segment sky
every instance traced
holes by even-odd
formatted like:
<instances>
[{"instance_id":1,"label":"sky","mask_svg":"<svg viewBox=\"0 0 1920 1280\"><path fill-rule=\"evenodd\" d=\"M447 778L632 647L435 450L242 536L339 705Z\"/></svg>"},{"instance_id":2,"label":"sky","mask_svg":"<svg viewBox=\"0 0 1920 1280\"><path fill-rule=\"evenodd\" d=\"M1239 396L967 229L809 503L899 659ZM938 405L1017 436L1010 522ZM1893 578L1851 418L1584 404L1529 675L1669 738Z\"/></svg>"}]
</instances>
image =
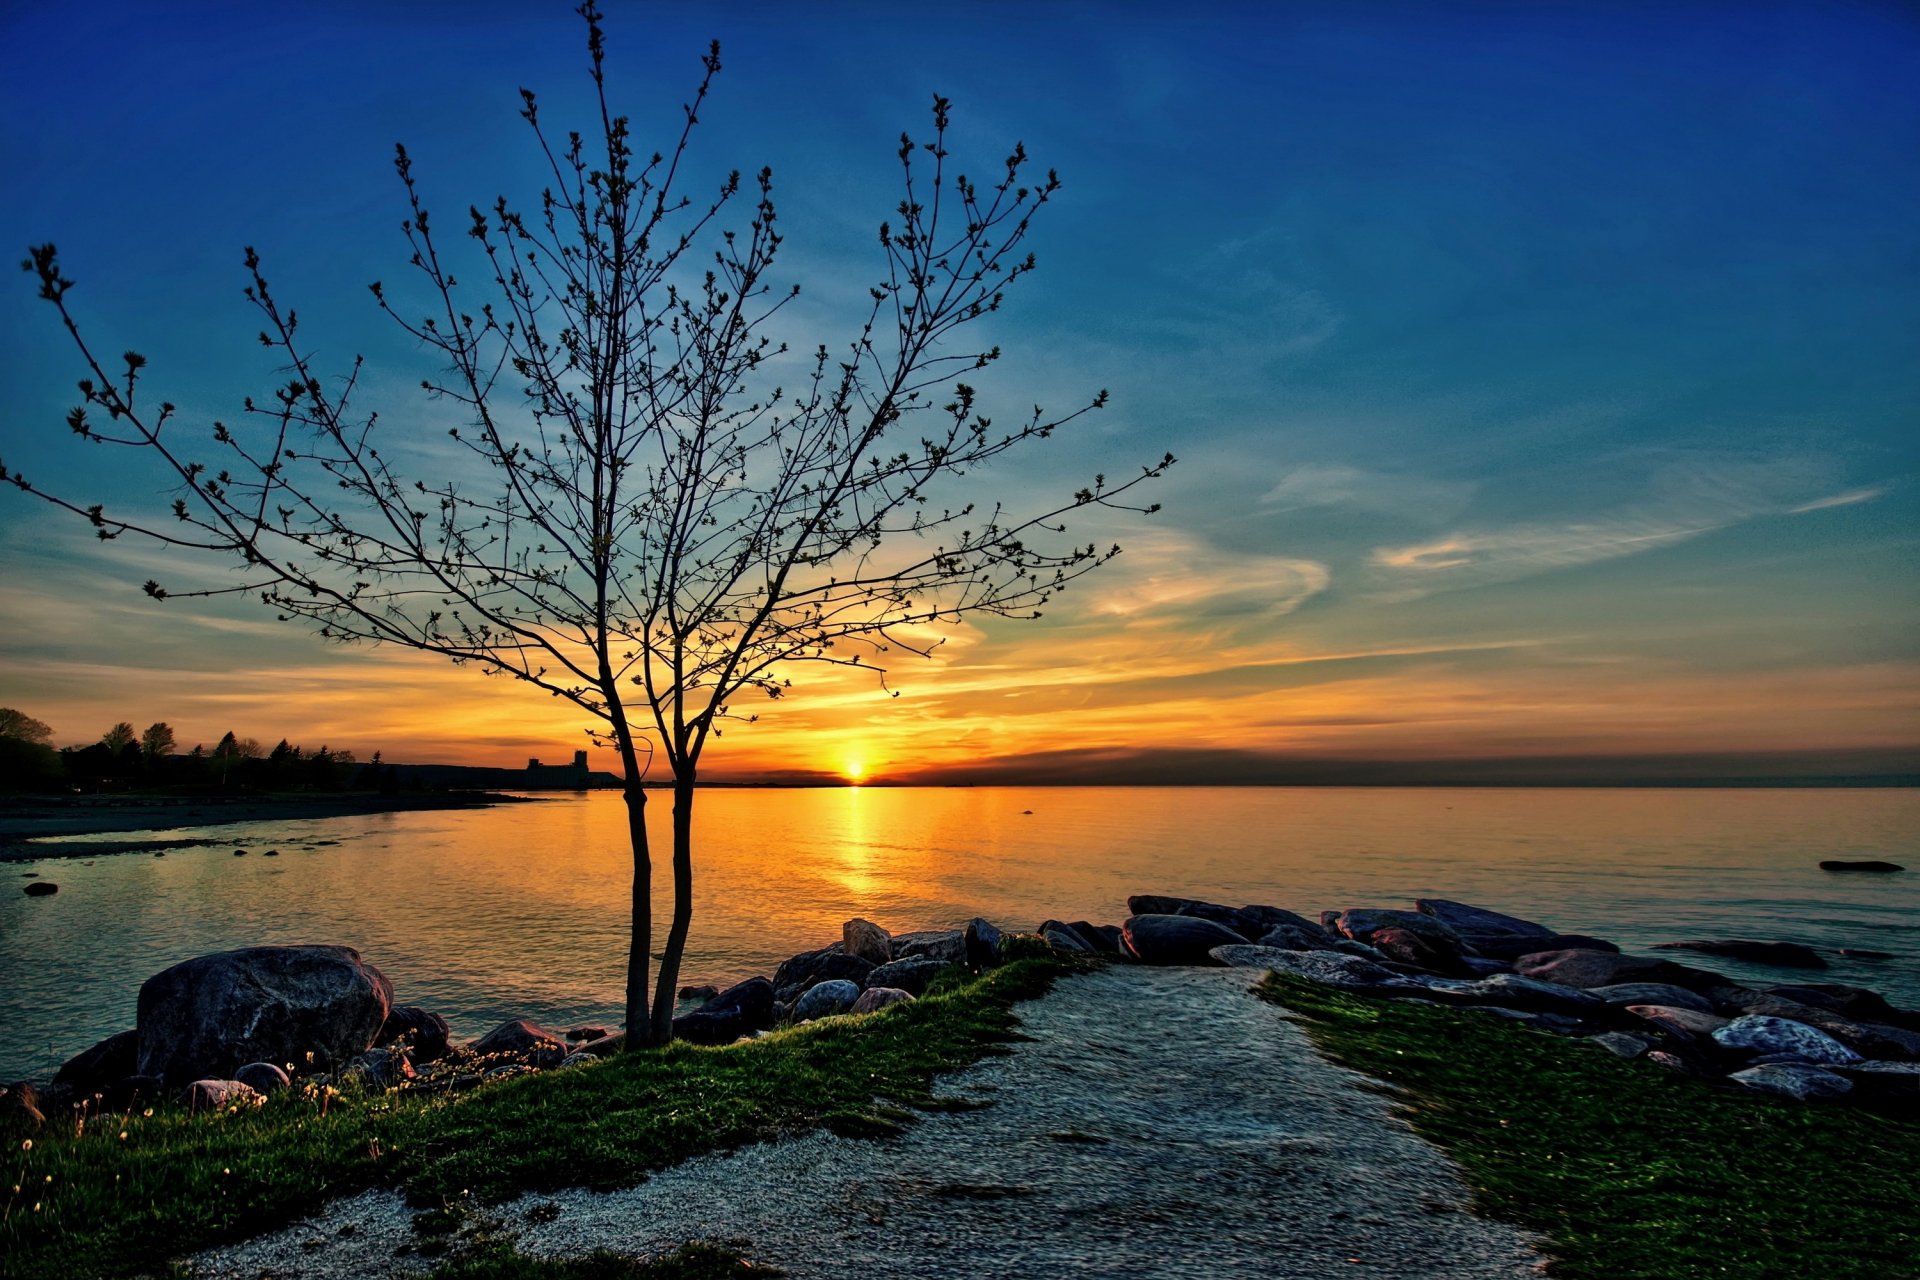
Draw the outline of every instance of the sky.
<instances>
[{"instance_id":1,"label":"sky","mask_svg":"<svg viewBox=\"0 0 1920 1280\"><path fill-rule=\"evenodd\" d=\"M1223 4L608 5L610 82L641 139L668 140L712 38L725 63L695 139L695 182L772 166L805 344L846 342L880 258L874 232L897 200L897 135L925 132L933 93L952 98L957 162L989 172L1017 139L1065 184L1033 234L1040 270L990 325L1007 358L978 381L987 412L1071 405L1107 387L1112 406L976 480L983 495L1031 504L1176 453L1152 518L1096 521L1081 532L1126 550L1030 623L978 620L953 629L933 659L897 663L888 684L830 669L795 671L793 694L709 750L708 778L1275 780L1292 770L1440 761L1455 779L1531 761L1604 774L1650 758L1680 774L1920 773L1920 11L1906 4ZM375 310L364 286L406 270L392 144L404 140L435 208L538 200L540 159L517 112L523 84L558 126L588 118L583 29L564 4L66 5L17 0L0 11L0 239L59 245L80 322L104 350L145 353L149 387L203 428L276 380L241 292L248 244L331 368L364 354L384 429L405 441L443 435L447 410L409 393L432 368ZM87 744L117 721L170 722L183 746L237 734L406 759L510 766L584 746L585 717L534 690L409 652L330 646L244 602L148 601L138 584L210 572L126 539L110 544L11 490L0 497L0 701L51 724L59 745ZM154 474L66 432L79 360L24 274L0 293L0 462L87 501L166 502Z\"/></svg>"}]
</instances>

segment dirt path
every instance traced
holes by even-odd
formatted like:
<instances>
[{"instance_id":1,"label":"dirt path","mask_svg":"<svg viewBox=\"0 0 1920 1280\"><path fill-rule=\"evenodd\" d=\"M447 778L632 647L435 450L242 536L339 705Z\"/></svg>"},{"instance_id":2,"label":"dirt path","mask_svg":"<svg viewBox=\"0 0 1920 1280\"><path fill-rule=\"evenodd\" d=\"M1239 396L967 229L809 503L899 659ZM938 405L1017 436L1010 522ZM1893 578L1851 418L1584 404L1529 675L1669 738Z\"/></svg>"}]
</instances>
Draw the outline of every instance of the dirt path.
<instances>
[{"instance_id":1,"label":"dirt path","mask_svg":"<svg viewBox=\"0 0 1920 1280\"><path fill-rule=\"evenodd\" d=\"M980 1109L924 1116L894 1141L854 1141L823 1134L690 1161L623 1193L570 1192L504 1206L500 1218L531 1254L575 1253L601 1246L644 1254L696 1237L744 1241L746 1252L799 1278L867 1274L906 1276L1314 1277L1361 1274L1461 1278L1537 1276L1541 1256L1521 1232L1465 1213L1466 1193L1453 1167L1391 1114L1391 1104L1360 1077L1323 1061L1277 1009L1248 995L1246 970L1116 968L1063 981L1055 993L1018 1011L1030 1043L941 1080L940 1092L989 1103ZM380 1193L341 1204L305 1227L195 1259L197 1276L383 1276L415 1262L392 1251L413 1237L398 1198Z\"/></svg>"}]
</instances>

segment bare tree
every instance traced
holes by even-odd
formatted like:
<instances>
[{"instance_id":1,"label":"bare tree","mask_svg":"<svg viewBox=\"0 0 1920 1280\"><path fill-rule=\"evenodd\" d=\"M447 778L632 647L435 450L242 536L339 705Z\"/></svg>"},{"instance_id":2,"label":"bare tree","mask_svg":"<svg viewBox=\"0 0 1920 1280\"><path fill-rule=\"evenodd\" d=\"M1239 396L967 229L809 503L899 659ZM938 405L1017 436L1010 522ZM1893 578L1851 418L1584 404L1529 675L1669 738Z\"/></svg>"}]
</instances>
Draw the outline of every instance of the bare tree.
<instances>
[{"instance_id":1,"label":"bare tree","mask_svg":"<svg viewBox=\"0 0 1920 1280\"><path fill-rule=\"evenodd\" d=\"M179 485L170 523L84 504L0 471L21 489L88 518L103 539L132 533L250 567L247 585L175 595L245 590L330 638L398 643L528 682L581 708L622 761L633 872L626 1020L632 1041L666 1041L692 906L694 802L703 752L727 720L752 721L742 697L781 698L802 662L885 671L892 652L929 653L940 627L972 614L1035 618L1051 596L1119 551L1065 540L1065 516L1088 507L1150 512L1126 495L1173 464L1169 454L1112 484L1102 477L1020 516L970 499L961 479L1014 447L1040 441L1105 400L999 427L978 410L970 379L1001 356L964 332L994 311L1035 265L1023 242L1059 180L1030 178L1018 145L983 183L956 172L947 149L949 102L935 97L931 140L898 146L904 195L878 235L882 264L849 340L801 354L779 339L796 286L776 289L769 277L781 244L768 169L743 186L738 171L700 198L684 194L690 138L721 63L716 42L672 145L642 157L606 97L601 17L592 0L581 6L600 114L592 140L550 137L527 90L522 109L552 176L531 216L500 200L471 209L448 245L417 186L411 157L396 149L419 302L372 284L380 307L442 364L422 387L464 419L450 431L470 460L455 478L408 474L359 401L360 360L340 377L325 377L248 249L249 297L288 380L235 424L186 433L139 391L144 359L130 351L112 371L81 335L53 246L35 247L26 265L78 344L90 374L67 424L82 439L144 450ZM651 1003L652 871L643 780L657 753L672 776L672 909ZM477 297L452 260L463 239L482 283Z\"/></svg>"}]
</instances>

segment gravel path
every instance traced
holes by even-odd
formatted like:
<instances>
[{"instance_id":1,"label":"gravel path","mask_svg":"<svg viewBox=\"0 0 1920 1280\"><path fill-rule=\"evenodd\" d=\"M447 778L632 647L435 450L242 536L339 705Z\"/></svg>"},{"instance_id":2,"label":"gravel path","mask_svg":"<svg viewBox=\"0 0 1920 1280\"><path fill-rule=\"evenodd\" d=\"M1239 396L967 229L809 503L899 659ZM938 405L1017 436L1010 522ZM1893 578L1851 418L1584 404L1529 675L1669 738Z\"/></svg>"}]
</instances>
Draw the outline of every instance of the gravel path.
<instances>
[{"instance_id":1,"label":"gravel path","mask_svg":"<svg viewBox=\"0 0 1920 1280\"><path fill-rule=\"evenodd\" d=\"M913 1277L1092 1276L1317 1278L1373 1272L1401 1277L1536 1277L1543 1258L1518 1230L1468 1215L1457 1171L1391 1113L1391 1105L1361 1077L1323 1061L1277 1009L1248 995L1249 971L1118 967L1062 981L1053 995L1018 1010L1029 1043L941 1080L942 1092L988 1104L978 1109L920 1117L897 1140L854 1141L823 1134L690 1161L622 1193L569 1192L503 1206L499 1219L531 1254L567 1254L603 1247L645 1254L697 1237L743 1241L747 1254L800 1278L866 1274ZM393 1250L414 1238L397 1196L379 1192L339 1204L304 1226L194 1259L196 1276L387 1276L422 1264Z\"/></svg>"}]
</instances>

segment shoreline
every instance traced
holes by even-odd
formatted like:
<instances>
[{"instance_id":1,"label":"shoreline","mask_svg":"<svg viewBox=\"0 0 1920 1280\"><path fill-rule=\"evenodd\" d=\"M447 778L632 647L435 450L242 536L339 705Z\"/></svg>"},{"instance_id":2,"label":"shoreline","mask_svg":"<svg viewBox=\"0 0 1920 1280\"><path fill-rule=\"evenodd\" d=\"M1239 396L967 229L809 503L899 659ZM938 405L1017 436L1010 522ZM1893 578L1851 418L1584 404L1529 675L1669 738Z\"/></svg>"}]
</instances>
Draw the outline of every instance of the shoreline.
<instances>
[{"instance_id":1,"label":"shoreline","mask_svg":"<svg viewBox=\"0 0 1920 1280\"><path fill-rule=\"evenodd\" d=\"M227 797L177 797L119 796L77 798L38 796L0 802L0 863L98 856L200 846L218 842L206 837L75 840L48 843L52 838L172 830L261 821L312 820L383 813L474 809L506 804L541 803L541 798L486 791L384 795L358 792L319 795L291 793Z\"/></svg>"}]
</instances>

